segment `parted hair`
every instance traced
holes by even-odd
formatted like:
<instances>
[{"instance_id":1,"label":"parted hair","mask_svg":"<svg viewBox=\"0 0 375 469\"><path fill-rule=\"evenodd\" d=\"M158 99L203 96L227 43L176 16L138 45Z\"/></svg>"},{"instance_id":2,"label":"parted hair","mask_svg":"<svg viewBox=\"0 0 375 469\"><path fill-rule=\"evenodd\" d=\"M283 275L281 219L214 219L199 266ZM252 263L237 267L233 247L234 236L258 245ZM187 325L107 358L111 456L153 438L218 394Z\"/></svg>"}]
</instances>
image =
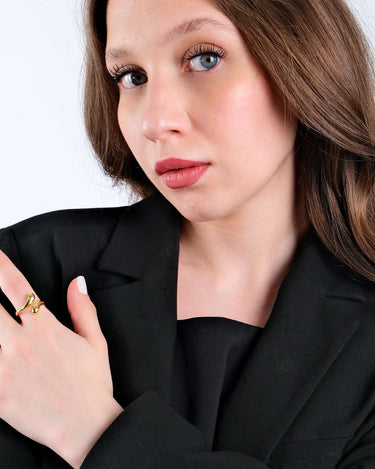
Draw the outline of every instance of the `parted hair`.
<instances>
[{"instance_id":1,"label":"parted hair","mask_svg":"<svg viewBox=\"0 0 375 469\"><path fill-rule=\"evenodd\" d=\"M311 227L330 251L343 263L368 280L375 281L375 113L373 63L367 41L353 14L343 0L215 0L216 5L228 16L241 33L253 56L261 65L272 84L277 96L281 97L287 110L299 120L295 145L298 189L304 200L306 216ZM84 0L87 38L85 95L84 106L86 128L93 148L106 173L112 176L116 182L126 181L138 195L145 196L156 190L137 163L122 135L117 121L118 90L106 69L105 62L107 0Z\"/></svg>"}]
</instances>

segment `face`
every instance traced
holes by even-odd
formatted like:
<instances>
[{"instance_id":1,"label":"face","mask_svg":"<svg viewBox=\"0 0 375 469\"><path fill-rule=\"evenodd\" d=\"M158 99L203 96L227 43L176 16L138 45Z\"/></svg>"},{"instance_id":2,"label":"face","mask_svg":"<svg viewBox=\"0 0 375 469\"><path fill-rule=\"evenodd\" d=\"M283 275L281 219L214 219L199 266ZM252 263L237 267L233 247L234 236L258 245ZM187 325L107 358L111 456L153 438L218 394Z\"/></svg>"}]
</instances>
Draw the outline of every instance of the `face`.
<instances>
[{"instance_id":1,"label":"face","mask_svg":"<svg viewBox=\"0 0 375 469\"><path fill-rule=\"evenodd\" d=\"M265 75L253 58L236 27L210 0L109 0L107 16L107 38L106 61L108 69L118 84L120 95L118 110L119 125L126 141L141 167L154 185L189 221L212 221L246 213L254 207L272 203L294 190L294 156L293 151L296 129L296 121L287 116L279 101L275 99Z\"/></svg>"}]
</instances>

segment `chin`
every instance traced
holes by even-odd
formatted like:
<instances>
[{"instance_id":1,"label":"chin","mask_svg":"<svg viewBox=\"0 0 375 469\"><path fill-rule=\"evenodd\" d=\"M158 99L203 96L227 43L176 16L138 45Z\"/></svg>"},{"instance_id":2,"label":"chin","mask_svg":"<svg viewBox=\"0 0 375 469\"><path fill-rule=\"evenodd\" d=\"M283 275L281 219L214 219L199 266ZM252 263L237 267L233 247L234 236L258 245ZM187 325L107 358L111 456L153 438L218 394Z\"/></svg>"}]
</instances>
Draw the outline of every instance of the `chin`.
<instances>
[{"instance_id":1,"label":"chin","mask_svg":"<svg viewBox=\"0 0 375 469\"><path fill-rule=\"evenodd\" d=\"M159 189L165 197L186 220L193 222L208 222L226 218L230 215L234 208L227 199L221 197L217 192L197 190L184 190L171 193L168 191L163 191Z\"/></svg>"},{"instance_id":2,"label":"chin","mask_svg":"<svg viewBox=\"0 0 375 469\"><path fill-rule=\"evenodd\" d=\"M176 204L175 207L185 219L191 222L208 222L217 220L225 218L228 214L220 207L201 202L193 205L181 204Z\"/></svg>"}]
</instances>

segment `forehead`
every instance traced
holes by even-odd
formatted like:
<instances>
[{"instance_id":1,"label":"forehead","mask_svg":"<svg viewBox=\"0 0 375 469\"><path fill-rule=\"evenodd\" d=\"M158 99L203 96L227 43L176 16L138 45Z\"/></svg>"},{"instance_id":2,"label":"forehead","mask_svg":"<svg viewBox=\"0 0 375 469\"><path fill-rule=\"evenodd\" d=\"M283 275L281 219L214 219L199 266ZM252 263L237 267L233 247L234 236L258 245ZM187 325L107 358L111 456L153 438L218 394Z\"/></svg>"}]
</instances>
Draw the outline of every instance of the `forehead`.
<instances>
[{"instance_id":1,"label":"forehead","mask_svg":"<svg viewBox=\"0 0 375 469\"><path fill-rule=\"evenodd\" d=\"M109 0L107 11L107 45L114 47L125 43L132 47L140 43L145 44L167 41L180 33L189 32L185 29L195 29L191 26L203 28L220 28L235 29L228 17L217 7L213 0Z\"/></svg>"}]
</instances>

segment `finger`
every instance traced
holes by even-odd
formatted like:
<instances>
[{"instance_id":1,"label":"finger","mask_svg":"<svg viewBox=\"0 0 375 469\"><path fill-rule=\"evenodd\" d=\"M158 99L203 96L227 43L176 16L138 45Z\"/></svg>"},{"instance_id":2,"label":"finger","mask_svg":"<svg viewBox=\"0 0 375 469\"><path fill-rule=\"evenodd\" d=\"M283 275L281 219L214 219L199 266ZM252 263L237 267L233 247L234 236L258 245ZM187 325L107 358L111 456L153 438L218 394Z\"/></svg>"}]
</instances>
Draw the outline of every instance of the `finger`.
<instances>
[{"instance_id":1,"label":"finger","mask_svg":"<svg viewBox=\"0 0 375 469\"><path fill-rule=\"evenodd\" d=\"M73 280L68 287L67 298L68 309L71 316L75 332L89 341L93 345L101 346L105 341L99 323L95 306L91 301L87 293L87 289L85 279L81 276Z\"/></svg>"},{"instance_id":2,"label":"finger","mask_svg":"<svg viewBox=\"0 0 375 469\"><path fill-rule=\"evenodd\" d=\"M35 296L35 302L40 300L24 276L4 253L0 250L0 287L13 305L16 310L20 309L25 305L28 295L33 292ZM32 315L30 306L21 313L22 317L21 318L23 322Z\"/></svg>"},{"instance_id":3,"label":"finger","mask_svg":"<svg viewBox=\"0 0 375 469\"><path fill-rule=\"evenodd\" d=\"M18 328L20 327L18 323L12 318L4 307L0 305L0 347L6 345L12 336L16 333Z\"/></svg>"}]
</instances>

